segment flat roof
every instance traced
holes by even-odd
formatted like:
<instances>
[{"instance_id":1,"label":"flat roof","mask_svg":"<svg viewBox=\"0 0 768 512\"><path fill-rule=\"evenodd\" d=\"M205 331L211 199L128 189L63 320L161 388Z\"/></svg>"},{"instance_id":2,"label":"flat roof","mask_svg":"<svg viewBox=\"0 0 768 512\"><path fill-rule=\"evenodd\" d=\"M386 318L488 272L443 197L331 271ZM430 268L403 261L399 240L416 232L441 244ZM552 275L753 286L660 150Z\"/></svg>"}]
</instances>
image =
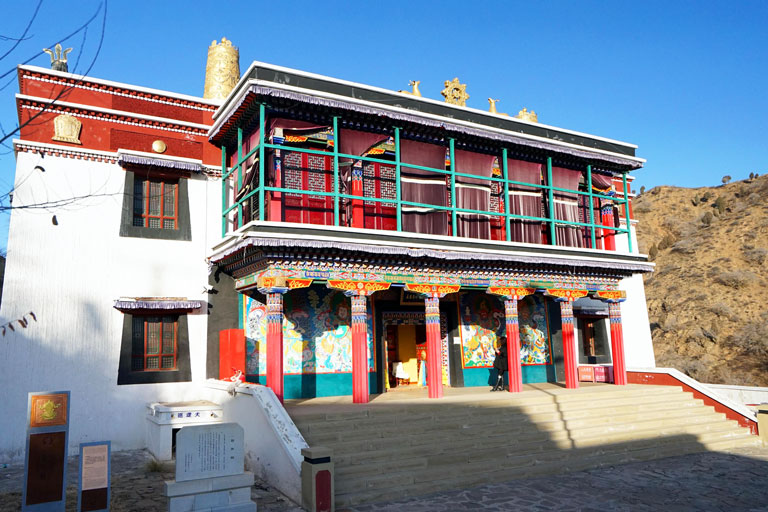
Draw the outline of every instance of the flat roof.
<instances>
[{"instance_id":1,"label":"flat roof","mask_svg":"<svg viewBox=\"0 0 768 512\"><path fill-rule=\"evenodd\" d=\"M636 145L616 140L488 112L473 108L455 105L428 98L419 97L364 84L357 83L284 67L256 61L252 63L228 97L214 115L214 131L224 119L219 119L231 110L240 96L246 92L250 83L272 84L297 90L303 90L310 94L314 91L326 95L347 98L354 102L363 102L377 104L382 108L394 110L404 110L430 116L436 116L456 121L529 137L546 140L556 144L564 144L620 155L638 161L645 161L635 156Z\"/></svg>"}]
</instances>

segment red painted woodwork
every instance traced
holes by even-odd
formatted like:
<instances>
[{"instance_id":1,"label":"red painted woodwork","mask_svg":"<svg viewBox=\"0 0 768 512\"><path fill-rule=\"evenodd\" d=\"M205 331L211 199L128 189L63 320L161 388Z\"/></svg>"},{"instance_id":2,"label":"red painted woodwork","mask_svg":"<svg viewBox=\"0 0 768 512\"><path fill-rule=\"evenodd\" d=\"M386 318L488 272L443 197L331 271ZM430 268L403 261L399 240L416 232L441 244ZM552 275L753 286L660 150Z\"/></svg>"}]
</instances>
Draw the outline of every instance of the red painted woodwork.
<instances>
[{"instance_id":1,"label":"red painted woodwork","mask_svg":"<svg viewBox=\"0 0 768 512\"><path fill-rule=\"evenodd\" d=\"M388 199L395 199L396 195L395 186L395 167L378 163L369 163L364 168L363 174L362 191L361 196ZM396 208L392 203L368 202L364 203L364 227L368 229L397 230Z\"/></svg>"},{"instance_id":2,"label":"red painted woodwork","mask_svg":"<svg viewBox=\"0 0 768 512\"><path fill-rule=\"evenodd\" d=\"M281 183L283 188L321 192L333 192L333 176L332 165L330 156L301 153L283 150ZM327 225L334 225L334 198L315 195L309 195L285 193L282 199L282 221L306 224Z\"/></svg>"},{"instance_id":3,"label":"red painted woodwork","mask_svg":"<svg viewBox=\"0 0 768 512\"><path fill-rule=\"evenodd\" d=\"M613 364L614 384L619 385L626 385L627 381L627 376L624 351L624 346L622 320L620 307L620 303L609 303L609 312L611 332L611 341Z\"/></svg>"},{"instance_id":4,"label":"red painted woodwork","mask_svg":"<svg viewBox=\"0 0 768 512\"><path fill-rule=\"evenodd\" d=\"M357 228L361 228L365 227L364 208L362 199L352 199L352 211L351 226ZM351 188L351 194L356 196L363 197L364 195L362 176L358 176L358 173L362 175L362 169L354 169L352 173Z\"/></svg>"},{"instance_id":5,"label":"red painted woodwork","mask_svg":"<svg viewBox=\"0 0 768 512\"><path fill-rule=\"evenodd\" d=\"M428 394L429 398L440 398L443 396L442 381L442 357L440 344L441 342L439 304L439 298L425 298L425 308L426 312L425 317L427 344L427 376Z\"/></svg>"},{"instance_id":6,"label":"red painted woodwork","mask_svg":"<svg viewBox=\"0 0 768 512\"><path fill-rule=\"evenodd\" d=\"M506 330L508 362L509 392L521 392L523 388L520 352L519 325L517 315L517 298L505 300Z\"/></svg>"},{"instance_id":7,"label":"red painted woodwork","mask_svg":"<svg viewBox=\"0 0 768 512\"><path fill-rule=\"evenodd\" d=\"M368 375L367 312L367 300L365 296L351 296L352 308L352 368L353 390L353 403L365 403L369 402Z\"/></svg>"},{"instance_id":8,"label":"red painted woodwork","mask_svg":"<svg viewBox=\"0 0 768 512\"><path fill-rule=\"evenodd\" d=\"M692 393L694 398L702 400L705 405L713 407L715 411L724 414L728 419L736 421L741 426L749 429L752 434L758 435L758 426L757 422L746 417L724 404L697 390L670 374L661 372L657 373L650 371L635 371L629 370L627 373L627 382L631 384L662 385L682 387L683 391Z\"/></svg>"},{"instance_id":9,"label":"red painted woodwork","mask_svg":"<svg viewBox=\"0 0 768 512\"><path fill-rule=\"evenodd\" d=\"M331 474L329 470L320 470L315 476L315 503L316 509L312 512L331 512L332 508L331 483Z\"/></svg>"},{"instance_id":10,"label":"red painted woodwork","mask_svg":"<svg viewBox=\"0 0 768 512\"><path fill-rule=\"evenodd\" d=\"M575 350L574 319L573 320L572 301L560 301L564 360L564 368L565 372L566 388L573 389L579 388L577 367L578 365Z\"/></svg>"},{"instance_id":11,"label":"red painted woodwork","mask_svg":"<svg viewBox=\"0 0 768 512\"><path fill-rule=\"evenodd\" d=\"M601 229L604 242L604 249L614 251L616 250L615 237L615 232L610 229ZM601 214L601 221L602 225L614 227L614 219L612 210L608 210Z\"/></svg>"},{"instance_id":12,"label":"red painted woodwork","mask_svg":"<svg viewBox=\"0 0 768 512\"><path fill-rule=\"evenodd\" d=\"M284 395L284 369L283 360L284 356L283 343L283 332L282 328L283 318L283 297L282 293L267 293L267 386L271 388L279 400L282 402Z\"/></svg>"},{"instance_id":13,"label":"red painted woodwork","mask_svg":"<svg viewBox=\"0 0 768 512\"><path fill-rule=\"evenodd\" d=\"M228 379L239 370L245 375L246 357L246 346L244 329L227 329L219 332L219 379Z\"/></svg>"}]
</instances>

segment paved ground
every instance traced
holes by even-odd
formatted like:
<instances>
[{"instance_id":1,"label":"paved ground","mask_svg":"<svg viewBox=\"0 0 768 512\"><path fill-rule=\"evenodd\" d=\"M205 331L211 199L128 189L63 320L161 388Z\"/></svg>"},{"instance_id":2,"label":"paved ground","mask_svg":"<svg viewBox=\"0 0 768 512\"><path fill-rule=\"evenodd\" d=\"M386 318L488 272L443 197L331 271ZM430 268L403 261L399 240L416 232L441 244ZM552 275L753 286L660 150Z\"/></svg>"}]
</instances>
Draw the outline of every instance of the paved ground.
<instances>
[{"instance_id":1,"label":"paved ground","mask_svg":"<svg viewBox=\"0 0 768 512\"><path fill-rule=\"evenodd\" d=\"M661 511L768 511L768 448L742 448L726 453L709 452L556 476L514 481L402 500L344 509L353 512L371 512L408 511L421 512L485 510L496 511ZM172 478L172 466L166 466L160 471L149 471L150 456L143 451L113 453L112 496L112 512L167 511L166 499L163 495L163 480ZM23 465L0 469L0 512L20 510ZM257 482L251 493L261 512L293 512L301 509L263 482ZM77 460L73 457L70 461L67 511L76 510L75 480Z\"/></svg>"}]
</instances>

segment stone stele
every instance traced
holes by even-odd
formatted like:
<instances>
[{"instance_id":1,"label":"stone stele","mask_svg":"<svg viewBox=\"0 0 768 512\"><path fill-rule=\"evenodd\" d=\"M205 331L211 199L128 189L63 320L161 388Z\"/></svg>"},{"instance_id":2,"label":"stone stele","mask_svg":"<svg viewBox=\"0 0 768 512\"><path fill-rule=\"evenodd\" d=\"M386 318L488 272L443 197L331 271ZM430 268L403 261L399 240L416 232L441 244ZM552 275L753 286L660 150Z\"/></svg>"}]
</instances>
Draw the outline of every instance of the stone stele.
<instances>
[{"instance_id":1,"label":"stone stele","mask_svg":"<svg viewBox=\"0 0 768 512\"><path fill-rule=\"evenodd\" d=\"M241 475L244 470L244 430L238 423L223 423L212 425L186 426L177 433L176 450L176 481L178 482L233 475Z\"/></svg>"}]
</instances>

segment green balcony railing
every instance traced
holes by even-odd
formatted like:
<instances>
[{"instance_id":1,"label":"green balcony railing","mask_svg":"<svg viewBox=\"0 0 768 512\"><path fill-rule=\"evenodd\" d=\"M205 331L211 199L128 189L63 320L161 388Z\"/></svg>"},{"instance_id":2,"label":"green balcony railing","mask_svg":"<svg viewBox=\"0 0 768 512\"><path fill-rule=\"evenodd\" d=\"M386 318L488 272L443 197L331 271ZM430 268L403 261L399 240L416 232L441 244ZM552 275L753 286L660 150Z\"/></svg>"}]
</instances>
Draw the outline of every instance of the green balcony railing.
<instances>
[{"instance_id":1,"label":"green balcony railing","mask_svg":"<svg viewBox=\"0 0 768 512\"><path fill-rule=\"evenodd\" d=\"M258 220L265 221L266 193L288 193L297 195L328 197L333 199L333 225L340 226L340 202L344 199L389 204L396 208L396 230L402 231L402 206L427 208L449 212L451 216L452 235L457 237L457 213L478 214L494 218L503 219L507 241L511 241L511 222L517 220L541 222L548 225L549 243L556 246L556 227L565 226L588 228L591 247L596 247L596 228L627 236L627 246L630 253L634 250L630 232L627 175L623 173L623 197L604 195L592 191L592 165L586 165L587 191L573 190L552 186L552 157L547 157L547 184L521 182L509 179L507 165L507 149L503 148L500 156L502 177L482 178L489 181L502 183L502 191L508 191L511 184L539 189L546 194L545 209L547 217L529 216L510 213L509 196L505 195L503 212L497 212L456 207L456 177L462 177L478 179L477 175L455 171L454 153L455 139L449 138L450 165L448 169L431 168L402 161L400 147L400 127L393 127L395 152L394 160L339 153L339 117L333 117L333 131L334 137L333 152L269 143L265 140L266 118L266 107L262 103L259 108L259 139L256 146L243 155L243 132L241 126L237 130L237 162L228 169L226 147L222 147L222 237L228 232L228 222L237 227L243 226L243 204L258 194ZM266 182L265 150L287 150L293 152L331 157L333 162L333 191L315 191L292 188L268 186ZM395 168L395 199L362 196L339 192L339 158L347 158L357 161L386 164ZM402 166L447 175L450 185L450 206L445 206L401 200L401 170ZM589 222L566 221L555 217L555 192L563 192L588 197ZM623 207L626 228L607 226L594 221L594 199L605 199ZM258 185L229 205L227 187L236 184L236 191L242 190L245 162L258 154ZM235 219L229 219L234 210Z\"/></svg>"}]
</instances>

